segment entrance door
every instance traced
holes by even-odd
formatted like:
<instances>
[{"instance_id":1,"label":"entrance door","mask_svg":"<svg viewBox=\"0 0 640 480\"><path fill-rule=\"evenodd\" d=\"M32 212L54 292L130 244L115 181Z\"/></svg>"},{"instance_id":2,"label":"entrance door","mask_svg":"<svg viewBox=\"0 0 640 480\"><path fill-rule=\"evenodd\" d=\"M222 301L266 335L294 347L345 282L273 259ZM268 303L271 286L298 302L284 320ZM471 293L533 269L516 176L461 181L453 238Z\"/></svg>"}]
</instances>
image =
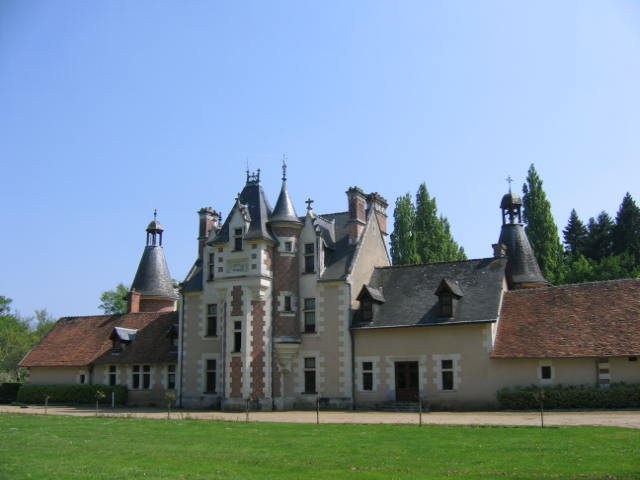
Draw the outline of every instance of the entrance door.
<instances>
[{"instance_id":1,"label":"entrance door","mask_svg":"<svg viewBox=\"0 0 640 480\"><path fill-rule=\"evenodd\" d=\"M418 402L419 396L419 371L418 362L395 362L396 402Z\"/></svg>"}]
</instances>

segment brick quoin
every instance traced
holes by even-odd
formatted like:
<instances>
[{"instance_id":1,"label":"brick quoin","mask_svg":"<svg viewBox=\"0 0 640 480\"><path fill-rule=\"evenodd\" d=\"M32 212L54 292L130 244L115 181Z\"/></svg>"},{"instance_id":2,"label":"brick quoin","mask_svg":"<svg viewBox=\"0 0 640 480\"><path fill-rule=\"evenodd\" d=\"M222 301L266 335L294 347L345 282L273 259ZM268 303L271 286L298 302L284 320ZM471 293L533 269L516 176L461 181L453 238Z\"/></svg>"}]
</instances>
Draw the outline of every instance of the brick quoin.
<instances>
[{"instance_id":1,"label":"brick quoin","mask_svg":"<svg viewBox=\"0 0 640 480\"><path fill-rule=\"evenodd\" d=\"M231 294L232 298L231 303L231 316L243 316L242 300L243 292L241 286L233 286Z\"/></svg>"},{"instance_id":2,"label":"brick quoin","mask_svg":"<svg viewBox=\"0 0 640 480\"><path fill-rule=\"evenodd\" d=\"M251 342L251 389L253 398L264 398L264 394L265 384L264 380L265 366L265 346L264 342L265 324L264 318L265 314L264 306L266 301L261 300L259 301L252 301Z\"/></svg>"},{"instance_id":3,"label":"brick quoin","mask_svg":"<svg viewBox=\"0 0 640 480\"><path fill-rule=\"evenodd\" d=\"M233 357L230 362L231 378L231 388L230 397L235 398L242 398L242 361L240 357Z\"/></svg>"}]
</instances>

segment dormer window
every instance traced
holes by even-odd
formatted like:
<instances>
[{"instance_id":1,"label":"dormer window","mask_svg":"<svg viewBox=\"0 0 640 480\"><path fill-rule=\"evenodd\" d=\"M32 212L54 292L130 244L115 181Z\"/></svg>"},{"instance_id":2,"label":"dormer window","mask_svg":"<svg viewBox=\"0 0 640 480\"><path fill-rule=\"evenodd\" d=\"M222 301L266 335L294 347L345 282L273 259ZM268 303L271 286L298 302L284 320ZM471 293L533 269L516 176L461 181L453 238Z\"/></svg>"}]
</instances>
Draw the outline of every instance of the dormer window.
<instances>
[{"instance_id":1,"label":"dormer window","mask_svg":"<svg viewBox=\"0 0 640 480\"><path fill-rule=\"evenodd\" d=\"M361 303L361 318L363 322L371 322L373 318L373 305L371 301L371 300L366 299L368 300L362 300Z\"/></svg>"},{"instance_id":2,"label":"dormer window","mask_svg":"<svg viewBox=\"0 0 640 480\"><path fill-rule=\"evenodd\" d=\"M365 284L357 298L360 303L360 307L354 318L354 323L371 323L374 319L374 310L377 311L384 302L385 304L385 299L381 288L375 288Z\"/></svg>"},{"instance_id":3,"label":"dormer window","mask_svg":"<svg viewBox=\"0 0 640 480\"><path fill-rule=\"evenodd\" d=\"M440 302L440 316L443 317L449 318L453 316L453 298L451 294L442 293L439 300Z\"/></svg>"},{"instance_id":4,"label":"dormer window","mask_svg":"<svg viewBox=\"0 0 640 480\"><path fill-rule=\"evenodd\" d=\"M439 297L439 318L454 318L458 301L463 297L463 292L458 282L447 278L443 278L434 294Z\"/></svg>"},{"instance_id":5,"label":"dormer window","mask_svg":"<svg viewBox=\"0 0 640 480\"><path fill-rule=\"evenodd\" d=\"M235 229L234 230L234 251L239 251L243 250L243 240L242 238L243 232L242 228L237 228Z\"/></svg>"},{"instance_id":6,"label":"dormer window","mask_svg":"<svg viewBox=\"0 0 640 480\"><path fill-rule=\"evenodd\" d=\"M215 271L215 255L214 253L210 253L208 257L208 280L212 280L214 279Z\"/></svg>"}]
</instances>

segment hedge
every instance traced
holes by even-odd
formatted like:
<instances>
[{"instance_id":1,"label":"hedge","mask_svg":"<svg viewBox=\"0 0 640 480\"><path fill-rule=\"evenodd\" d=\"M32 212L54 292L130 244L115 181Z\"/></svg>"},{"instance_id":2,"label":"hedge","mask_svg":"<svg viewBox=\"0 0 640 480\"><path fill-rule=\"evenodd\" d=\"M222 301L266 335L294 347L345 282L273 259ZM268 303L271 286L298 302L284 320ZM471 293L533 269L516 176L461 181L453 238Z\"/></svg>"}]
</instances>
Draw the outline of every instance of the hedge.
<instances>
[{"instance_id":1,"label":"hedge","mask_svg":"<svg viewBox=\"0 0 640 480\"><path fill-rule=\"evenodd\" d=\"M19 389L22 384L20 383L2 383L0 386L0 403L11 403L16 401L17 395Z\"/></svg>"},{"instance_id":2,"label":"hedge","mask_svg":"<svg viewBox=\"0 0 640 480\"><path fill-rule=\"evenodd\" d=\"M590 385L569 385L539 386L533 385L502 389L497 392L497 399L500 408L510 410L532 410L540 408L539 393L543 391L543 405L545 409L609 409L640 408L640 384L612 383L608 388Z\"/></svg>"},{"instance_id":3,"label":"hedge","mask_svg":"<svg viewBox=\"0 0 640 480\"><path fill-rule=\"evenodd\" d=\"M93 385L24 385L18 390L17 401L23 403L32 403L41 404L45 402L45 397L49 396L49 403L74 404L91 404L96 402L96 393L100 391L105 394L105 397L100 399L101 403L111 403L111 393L115 391L115 398L116 404L121 405L125 404L127 400L127 387L120 385L115 386Z\"/></svg>"}]
</instances>

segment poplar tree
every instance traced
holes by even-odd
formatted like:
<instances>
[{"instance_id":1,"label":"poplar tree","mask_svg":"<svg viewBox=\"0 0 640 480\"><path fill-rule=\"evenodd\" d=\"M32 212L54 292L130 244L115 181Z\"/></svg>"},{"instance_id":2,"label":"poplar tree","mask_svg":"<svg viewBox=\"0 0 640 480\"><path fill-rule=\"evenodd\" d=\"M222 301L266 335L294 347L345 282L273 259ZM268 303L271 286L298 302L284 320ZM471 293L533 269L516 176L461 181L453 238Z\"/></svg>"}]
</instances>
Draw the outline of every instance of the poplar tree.
<instances>
[{"instance_id":1,"label":"poplar tree","mask_svg":"<svg viewBox=\"0 0 640 480\"><path fill-rule=\"evenodd\" d=\"M563 235L566 253L572 258L577 259L580 255L584 254L588 233L586 226L584 224L579 218L575 209L572 209L566 228L563 231Z\"/></svg>"},{"instance_id":2,"label":"poplar tree","mask_svg":"<svg viewBox=\"0 0 640 480\"><path fill-rule=\"evenodd\" d=\"M390 236L390 243L392 262L395 265L412 264L419 263L416 251L414 234L415 218L415 210L410 193L396 199L396 205L394 211L394 229Z\"/></svg>"},{"instance_id":3,"label":"poplar tree","mask_svg":"<svg viewBox=\"0 0 640 480\"><path fill-rule=\"evenodd\" d=\"M562 275L563 259L562 245L559 240L558 231L551 212L551 206L542 187L543 183L532 163L528 171L526 182L523 186L523 217L526 224L525 230L533 249L540 267L547 280L554 282L560 279Z\"/></svg>"},{"instance_id":4,"label":"poplar tree","mask_svg":"<svg viewBox=\"0 0 640 480\"><path fill-rule=\"evenodd\" d=\"M414 205L410 194L397 198L394 213L394 231L391 235L391 257L394 265L460 260L467 259L464 251L454 240L451 234L449 220L442 216L438 216L435 198L431 198L424 183L419 188L416 197L416 205Z\"/></svg>"}]
</instances>

